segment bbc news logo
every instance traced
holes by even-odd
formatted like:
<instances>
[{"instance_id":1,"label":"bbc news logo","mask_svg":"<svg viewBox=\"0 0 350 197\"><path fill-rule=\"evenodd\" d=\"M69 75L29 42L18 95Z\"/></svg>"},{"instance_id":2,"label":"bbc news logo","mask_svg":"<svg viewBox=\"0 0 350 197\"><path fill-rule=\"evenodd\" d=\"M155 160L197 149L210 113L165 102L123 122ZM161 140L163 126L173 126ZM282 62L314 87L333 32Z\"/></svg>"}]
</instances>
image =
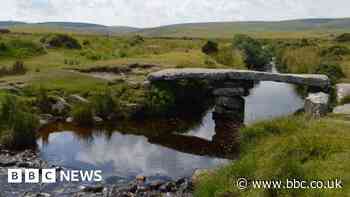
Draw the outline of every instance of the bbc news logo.
<instances>
[{"instance_id":1,"label":"bbc news logo","mask_svg":"<svg viewBox=\"0 0 350 197\"><path fill-rule=\"evenodd\" d=\"M102 182L102 170L92 170L88 171L74 170L60 171L56 171L56 169L43 169L41 170L37 169L8 169L8 183L47 183L66 182Z\"/></svg>"}]
</instances>

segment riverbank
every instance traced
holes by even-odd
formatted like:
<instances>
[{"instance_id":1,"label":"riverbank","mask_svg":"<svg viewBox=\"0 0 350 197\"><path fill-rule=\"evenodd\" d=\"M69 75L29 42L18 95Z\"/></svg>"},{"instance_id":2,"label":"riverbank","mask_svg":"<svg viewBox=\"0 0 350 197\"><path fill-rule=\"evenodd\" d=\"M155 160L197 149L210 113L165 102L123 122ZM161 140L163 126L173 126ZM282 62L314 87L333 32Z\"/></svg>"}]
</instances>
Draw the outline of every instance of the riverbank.
<instances>
[{"instance_id":1,"label":"riverbank","mask_svg":"<svg viewBox=\"0 0 350 197\"><path fill-rule=\"evenodd\" d=\"M350 156L350 148L349 144L350 134L350 120L348 116L333 115L317 120L311 119L304 116L300 115L263 122L244 128L240 129L241 149L241 155L239 159L231 164L212 173L208 176L203 176L200 183L196 187L195 196L201 197L224 196L260 196L264 195L281 196L346 196L350 190L349 184L350 176L349 160ZM253 189L250 184L247 189L241 190L237 187L236 183L239 178L244 178L248 180L291 180L295 179L300 180L342 180L343 189L298 190L286 189Z\"/></svg>"}]
</instances>

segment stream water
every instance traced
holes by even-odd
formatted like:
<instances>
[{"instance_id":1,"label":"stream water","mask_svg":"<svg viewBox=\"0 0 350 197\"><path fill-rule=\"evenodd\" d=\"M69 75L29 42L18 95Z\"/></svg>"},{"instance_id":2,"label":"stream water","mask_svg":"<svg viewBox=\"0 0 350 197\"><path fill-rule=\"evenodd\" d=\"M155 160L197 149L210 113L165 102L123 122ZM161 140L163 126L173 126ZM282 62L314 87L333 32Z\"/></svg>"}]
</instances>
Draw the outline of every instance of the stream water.
<instances>
[{"instance_id":1,"label":"stream water","mask_svg":"<svg viewBox=\"0 0 350 197\"><path fill-rule=\"evenodd\" d=\"M52 125L42 131L38 142L42 158L48 161L66 168L84 170L97 169L103 171L103 177L108 183L122 179L131 179L140 174L150 177L162 177L166 179L172 179L190 176L196 168L213 168L227 163L233 156L217 149L217 142L212 139L215 134L216 126L212 116L212 110L209 110L200 120L190 126L182 126L177 123L153 121L135 122L123 122L114 129L84 129L62 124ZM296 92L294 86L289 84L272 82L260 82L250 91L250 95L246 97L245 124L250 124L258 121L291 114L303 107L304 101Z\"/></svg>"}]
</instances>

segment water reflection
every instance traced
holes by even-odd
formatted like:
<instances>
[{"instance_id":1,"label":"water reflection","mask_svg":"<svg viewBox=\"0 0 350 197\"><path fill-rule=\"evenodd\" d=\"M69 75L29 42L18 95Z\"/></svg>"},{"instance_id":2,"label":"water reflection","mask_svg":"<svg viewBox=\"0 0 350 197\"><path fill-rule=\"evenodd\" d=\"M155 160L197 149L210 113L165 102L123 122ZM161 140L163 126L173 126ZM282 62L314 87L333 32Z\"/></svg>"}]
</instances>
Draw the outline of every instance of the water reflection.
<instances>
[{"instance_id":1,"label":"water reflection","mask_svg":"<svg viewBox=\"0 0 350 197\"><path fill-rule=\"evenodd\" d=\"M188 132L178 132L178 126L170 124L160 124L152 121L146 122L130 122L120 123L113 131L109 131L101 129L85 129L77 128L72 125L60 124L51 125L45 128L41 132L41 136L38 142L41 150L42 156L48 160L68 168L77 169L102 169L104 173L105 178L110 176L133 177L139 174L143 174L147 176L166 176L172 178L184 177L190 175L196 168L212 168L219 165L227 163L229 159L235 158L237 152L231 147L239 147L234 145L234 138L227 137L215 137L215 127L205 127L208 125L215 125L210 120L211 112L207 113L202 122ZM199 137L190 135L195 132ZM234 131L225 133L236 133Z\"/></svg>"},{"instance_id":2,"label":"water reflection","mask_svg":"<svg viewBox=\"0 0 350 197\"><path fill-rule=\"evenodd\" d=\"M165 176L171 178L177 178L191 175L196 168L212 168L219 165L226 164L229 160L237 158L238 152L238 129L243 126L243 120L235 120L215 119L212 109L202 115L175 118L171 120L155 120L125 121L119 122L111 128L85 129L65 124L52 124L42 129L38 142L43 158L56 164L73 169L99 169L104 171L104 178L116 176L121 177L134 177L139 174L143 174L147 176ZM244 125L262 120L276 117L291 114L303 107L304 101L295 91L294 85L272 82L261 82L256 84L245 99Z\"/></svg>"}]
</instances>

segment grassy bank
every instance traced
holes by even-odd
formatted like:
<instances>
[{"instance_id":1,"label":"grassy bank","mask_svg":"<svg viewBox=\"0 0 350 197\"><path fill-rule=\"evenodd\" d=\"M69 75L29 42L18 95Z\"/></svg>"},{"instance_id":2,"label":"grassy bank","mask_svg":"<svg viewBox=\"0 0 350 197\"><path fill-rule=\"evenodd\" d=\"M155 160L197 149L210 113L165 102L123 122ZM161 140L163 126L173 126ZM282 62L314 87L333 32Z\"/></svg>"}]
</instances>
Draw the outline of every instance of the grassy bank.
<instances>
[{"instance_id":1,"label":"grassy bank","mask_svg":"<svg viewBox=\"0 0 350 197\"><path fill-rule=\"evenodd\" d=\"M345 121L340 118L329 117L318 120L313 120L303 116L293 116L260 123L244 128L240 130L241 142L241 149L242 153L239 159L231 164L218 170L209 176L203 176L202 182L197 186L195 194L199 197L228 196L340 196L347 196L350 191L350 169L349 165L350 151L350 122ZM246 190L239 190L235 185L237 180L242 177L246 178L249 180L291 180L295 179L300 180L332 180L339 179L343 181L343 189L326 189L314 190L300 189L292 190L282 189L278 190L258 189L249 188Z\"/></svg>"}]
</instances>

